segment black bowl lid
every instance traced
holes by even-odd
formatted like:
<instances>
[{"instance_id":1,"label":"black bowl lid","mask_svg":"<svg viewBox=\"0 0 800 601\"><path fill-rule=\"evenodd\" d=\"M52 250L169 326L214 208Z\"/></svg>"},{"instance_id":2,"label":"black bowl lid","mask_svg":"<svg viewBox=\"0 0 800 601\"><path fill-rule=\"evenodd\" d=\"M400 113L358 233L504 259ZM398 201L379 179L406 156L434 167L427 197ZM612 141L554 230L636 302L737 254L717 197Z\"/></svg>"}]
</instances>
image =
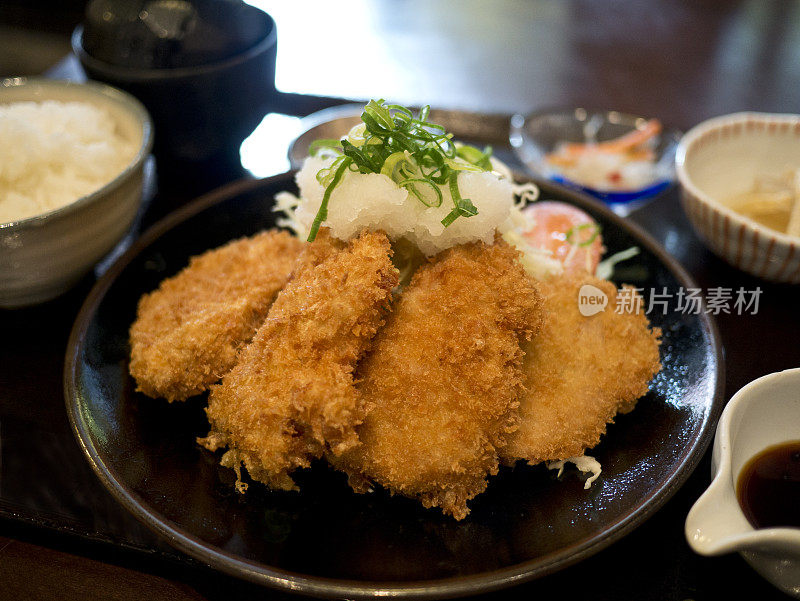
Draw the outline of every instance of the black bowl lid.
<instances>
[{"instance_id":1,"label":"black bowl lid","mask_svg":"<svg viewBox=\"0 0 800 601\"><path fill-rule=\"evenodd\" d=\"M162 69L194 67L227 59L248 50L271 32L273 25L269 15L238 0L92 0L87 5L82 44L86 53L99 60L120 67L146 69Z\"/></svg>"}]
</instances>

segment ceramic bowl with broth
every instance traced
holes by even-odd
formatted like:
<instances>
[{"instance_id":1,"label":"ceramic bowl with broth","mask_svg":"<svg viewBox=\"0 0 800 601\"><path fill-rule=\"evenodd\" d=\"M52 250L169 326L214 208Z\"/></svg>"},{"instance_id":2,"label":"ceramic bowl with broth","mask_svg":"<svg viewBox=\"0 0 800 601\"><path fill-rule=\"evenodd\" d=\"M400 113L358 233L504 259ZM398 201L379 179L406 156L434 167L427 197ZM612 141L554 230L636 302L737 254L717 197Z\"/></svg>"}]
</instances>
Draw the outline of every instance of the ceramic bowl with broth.
<instances>
[{"instance_id":1,"label":"ceramic bowl with broth","mask_svg":"<svg viewBox=\"0 0 800 601\"><path fill-rule=\"evenodd\" d=\"M695 126L681 139L676 156L676 168L681 187L681 203L693 228L713 252L737 268L762 278L779 282L800 283L800 238L772 228L735 209L742 196L755 191L764 180L779 180L800 169L800 115L784 115L747 112L714 118Z\"/></svg>"}]
</instances>

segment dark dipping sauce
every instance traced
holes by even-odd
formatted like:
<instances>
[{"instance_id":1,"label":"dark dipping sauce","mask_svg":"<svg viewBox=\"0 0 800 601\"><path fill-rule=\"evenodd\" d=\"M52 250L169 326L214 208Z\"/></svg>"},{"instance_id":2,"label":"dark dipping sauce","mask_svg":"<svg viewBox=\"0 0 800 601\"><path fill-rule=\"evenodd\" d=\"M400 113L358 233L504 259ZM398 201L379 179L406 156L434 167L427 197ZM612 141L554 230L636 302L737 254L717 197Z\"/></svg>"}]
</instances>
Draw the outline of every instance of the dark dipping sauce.
<instances>
[{"instance_id":1,"label":"dark dipping sauce","mask_svg":"<svg viewBox=\"0 0 800 601\"><path fill-rule=\"evenodd\" d=\"M787 527L800 527L800 439L769 447L749 460L740 473L736 488L738 501L748 521L756 528Z\"/></svg>"}]
</instances>

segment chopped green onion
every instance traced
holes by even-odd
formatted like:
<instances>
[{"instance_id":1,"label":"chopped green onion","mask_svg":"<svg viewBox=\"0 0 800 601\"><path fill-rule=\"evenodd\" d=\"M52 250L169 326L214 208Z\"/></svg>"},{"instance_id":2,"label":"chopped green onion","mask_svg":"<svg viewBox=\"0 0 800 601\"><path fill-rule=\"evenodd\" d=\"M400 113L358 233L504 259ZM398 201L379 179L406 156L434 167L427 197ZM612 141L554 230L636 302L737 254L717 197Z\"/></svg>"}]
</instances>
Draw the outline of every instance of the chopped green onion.
<instances>
[{"instance_id":1,"label":"chopped green onion","mask_svg":"<svg viewBox=\"0 0 800 601\"><path fill-rule=\"evenodd\" d=\"M386 158L380 171L380 173L394 179L396 169L397 170L402 169L403 165L409 162L407 156L406 151L398 151Z\"/></svg>"},{"instance_id":2,"label":"chopped green onion","mask_svg":"<svg viewBox=\"0 0 800 601\"><path fill-rule=\"evenodd\" d=\"M491 170L492 168L490 158L492 154L492 146L486 146L482 152L473 146L459 144L457 147L457 156L467 161L472 164L482 168L484 170Z\"/></svg>"},{"instance_id":3,"label":"chopped green onion","mask_svg":"<svg viewBox=\"0 0 800 601\"><path fill-rule=\"evenodd\" d=\"M346 137L347 141L357 147L363 145L365 142L365 136L364 136L366 128L365 124L361 123L351 129L348 133ZM337 148L340 144L339 141L336 141Z\"/></svg>"},{"instance_id":4,"label":"chopped green onion","mask_svg":"<svg viewBox=\"0 0 800 601\"><path fill-rule=\"evenodd\" d=\"M469 199L462 199L457 184L458 171L451 172L449 180L449 185L454 204L454 209L440 222L447 228L458 216L468 217L473 216L477 214L477 209Z\"/></svg>"},{"instance_id":5,"label":"chopped green onion","mask_svg":"<svg viewBox=\"0 0 800 601\"><path fill-rule=\"evenodd\" d=\"M482 151L472 146L453 143L451 135L440 125L428 121L430 106L423 107L415 118L411 110L399 105L388 105L381 99L368 101L361 116L362 123L356 126L341 140L320 140L311 144L309 151L312 156L324 149L338 157L330 166L317 172L317 179L325 188L323 201L312 225L309 241L314 239L321 224L327 217L328 204L332 192L339 183L347 169L361 173L380 173L390 178L428 207L440 207L442 202L441 186L448 184L455 208L441 221L446 228L459 217L471 217L479 211L469 199L462 199L458 187L457 176L460 171L487 171L492 169L490 158L492 150L489 146Z\"/></svg>"},{"instance_id":6,"label":"chopped green onion","mask_svg":"<svg viewBox=\"0 0 800 601\"><path fill-rule=\"evenodd\" d=\"M327 219L327 208L331 193L342 177L345 171L350 165L352 161L348 158L344 158L336 170L331 180L330 184L326 188L320 208L312 224L308 239L309 243L314 240L322 223Z\"/></svg>"},{"instance_id":7,"label":"chopped green onion","mask_svg":"<svg viewBox=\"0 0 800 601\"><path fill-rule=\"evenodd\" d=\"M345 159L346 157L342 156L338 156L328 168L321 169L316 176L317 181L324 187L328 187L333 179L336 171L340 165Z\"/></svg>"},{"instance_id":8,"label":"chopped green onion","mask_svg":"<svg viewBox=\"0 0 800 601\"><path fill-rule=\"evenodd\" d=\"M310 156L316 156L321 149L338 149L341 144L340 140L332 139L319 139L314 141L309 145L309 149L308 151Z\"/></svg>"},{"instance_id":9,"label":"chopped green onion","mask_svg":"<svg viewBox=\"0 0 800 601\"><path fill-rule=\"evenodd\" d=\"M600 232L600 226L594 223L584 223L570 228L566 233L566 241L570 244L575 245L582 248L590 246L597 238ZM581 241L578 242L579 232L591 228L592 232L589 237Z\"/></svg>"},{"instance_id":10,"label":"chopped green onion","mask_svg":"<svg viewBox=\"0 0 800 601\"><path fill-rule=\"evenodd\" d=\"M485 170L462 159L458 158L452 159L446 157L445 162L447 167L454 171L465 171L480 172Z\"/></svg>"},{"instance_id":11,"label":"chopped green onion","mask_svg":"<svg viewBox=\"0 0 800 601\"><path fill-rule=\"evenodd\" d=\"M411 193L426 206L431 207L440 207L443 200L442 194L439 186L429 180L421 178L411 178L400 182L399 181L398 186L406 188ZM426 186L433 190L434 197L432 201L430 196L426 196L418 190L416 184Z\"/></svg>"}]
</instances>

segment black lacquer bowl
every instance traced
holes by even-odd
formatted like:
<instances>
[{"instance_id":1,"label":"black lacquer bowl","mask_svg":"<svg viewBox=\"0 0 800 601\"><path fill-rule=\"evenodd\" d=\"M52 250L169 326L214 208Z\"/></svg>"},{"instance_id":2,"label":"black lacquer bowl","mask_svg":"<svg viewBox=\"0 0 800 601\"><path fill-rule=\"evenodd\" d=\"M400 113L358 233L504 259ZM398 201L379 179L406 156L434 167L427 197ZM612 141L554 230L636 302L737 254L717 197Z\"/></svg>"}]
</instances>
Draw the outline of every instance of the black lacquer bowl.
<instances>
[{"instance_id":1,"label":"black lacquer bowl","mask_svg":"<svg viewBox=\"0 0 800 601\"><path fill-rule=\"evenodd\" d=\"M709 443L722 403L723 366L720 340L709 317L675 312L651 314L653 324L663 329L662 370L633 413L619 417L592 455L602 463L603 473L588 492L574 470L559 478L542 467L516 466L491 479L489 490L471 503L472 513L461 523L384 491L359 496L349 490L345 477L321 463L298 475L301 493L271 492L255 484L244 497L233 490L233 471L218 466L218 457L195 444L195 437L207 434L204 396L174 405L137 394L127 369L128 333L139 297L185 266L190 256L273 225L272 200L275 192L295 188L291 173L269 179L235 183L206 196L159 222L116 262L92 290L77 319L70 339L65 368L66 406L79 443L101 480L128 510L180 550L220 570L262 584L313 595L337 597L406 596L438 598L488 591L539 577L581 560L624 536L662 506L691 473ZM643 253L617 269L618 279L650 291L694 286L686 273L645 233L592 200L548 184L541 184L543 197L568 201L589 211L601 224L609 254L637 244Z\"/></svg>"}]
</instances>

